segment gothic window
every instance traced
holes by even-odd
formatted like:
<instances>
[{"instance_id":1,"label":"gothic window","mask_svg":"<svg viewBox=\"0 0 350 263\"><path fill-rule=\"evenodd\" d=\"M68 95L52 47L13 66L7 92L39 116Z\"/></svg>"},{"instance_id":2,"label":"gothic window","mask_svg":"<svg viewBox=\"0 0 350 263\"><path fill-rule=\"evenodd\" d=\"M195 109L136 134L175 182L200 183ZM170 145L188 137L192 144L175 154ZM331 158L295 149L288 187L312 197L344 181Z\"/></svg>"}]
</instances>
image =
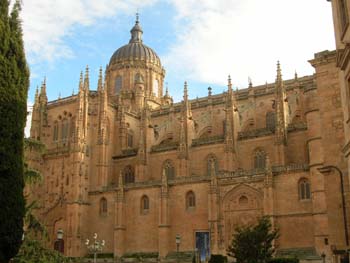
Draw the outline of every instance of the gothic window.
<instances>
[{"instance_id":1,"label":"gothic window","mask_svg":"<svg viewBox=\"0 0 350 263\"><path fill-rule=\"evenodd\" d=\"M211 168L213 164L215 168L215 172L217 175L218 171L218 165L217 158L214 156L216 155L210 154L207 159L207 172L208 176L211 176Z\"/></svg>"},{"instance_id":2,"label":"gothic window","mask_svg":"<svg viewBox=\"0 0 350 263\"><path fill-rule=\"evenodd\" d=\"M127 135L127 146L128 148L132 148L133 146L133 137L134 139L133 132L131 131L129 131Z\"/></svg>"},{"instance_id":3,"label":"gothic window","mask_svg":"<svg viewBox=\"0 0 350 263\"><path fill-rule=\"evenodd\" d=\"M196 205L195 195L193 191L189 191L186 195L186 209L193 209Z\"/></svg>"},{"instance_id":4,"label":"gothic window","mask_svg":"<svg viewBox=\"0 0 350 263\"><path fill-rule=\"evenodd\" d=\"M134 171L132 167L132 166L129 165L125 167L123 172L124 176L124 183L126 184L130 183L134 183L135 181Z\"/></svg>"},{"instance_id":5,"label":"gothic window","mask_svg":"<svg viewBox=\"0 0 350 263\"><path fill-rule=\"evenodd\" d=\"M107 199L104 197L103 196L100 200L100 215L104 216L107 215Z\"/></svg>"},{"instance_id":6,"label":"gothic window","mask_svg":"<svg viewBox=\"0 0 350 263\"><path fill-rule=\"evenodd\" d=\"M175 171L174 166L173 166L171 161L169 160L165 161L165 162L163 166L163 169L165 172L166 177L169 179L173 179L175 176Z\"/></svg>"},{"instance_id":7,"label":"gothic window","mask_svg":"<svg viewBox=\"0 0 350 263\"><path fill-rule=\"evenodd\" d=\"M302 200L307 200L311 199L311 195L310 184L308 180L304 178L299 181L299 199Z\"/></svg>"},{"instance_id":8,"label":"gothic window","mask_svg":"<svg viewBox=\"0 0 350 263\"><path fill-rule=\"evenodd\" d=\"M58 141L58 133L59 129L57 120L54 124L53 129L53 141L56 141L54 142Z\"/></svg>"},{"instance_id":9,"label":"gothic window","mask_svg":"<svg viewBox=\"0 0 350 263\"><path fill-rule=\"evenodd\" d=\"M276 124L275 116L275 112L268 112L266 115L266 128L271 131L275 131L275 122Z\"/></svg>"},{"instance_id":10,"label":"gothic window","mask_svg":"<svg viewBox=\"0 0 350 263\"><path fill-rule=\"evenodd\" d=\"M158 79L154 79L153 88L153 95L158 97L159 89L159 83Z\"/></svg>"},{"instance_id":11,"label":"gothic window","mask_svg":"<svg viewBox=\"0 0 350 263\"><path fill-rule=\"evenodd\" d=\"M149 210L149 200L148 196L144 195L141 199L141 213L147 213Z\"/></svg>"},{"instance_id":12,"label":"gothic window","mask_svg":"<svg viewBox=\"0 0 350 263\"><path fill-rule=\"evenodd\" d=\"M264 169L266 166L266 153L262 150L256 150L254 154L254 168L257 169Z\"/></svg>"},{"instance_id":13,"label":"gothic window","mask_svg":"<svg viewBox=\"0 0 350 263\"><path fill-rule=\"evenodd\" d=\"M122 76L118 76L115 81L115 93L118 94L119 94L120 91L122 87Z\"/></svg>"},{"instance_id":14,"label":"gothic window","mask_svg":"<svg viewBox=\"0 0 350 263\"><path fill-rule=\"evenodd\" d=\"M346 0L339 0L338 2L339 8L339 12L341 28L342 33L346 28L346 25L347 27L349 21L348 20L348 13L347 9Z\"/></svg>"},{"instance_id":15,"label":"gothic window","mask_svg":"<svg viewBox=\"0 0 350 263\"><path fill-rule=\"evenodd\" d=\"M64 119L62 122L61 134L62 140L66 140L68 137L69 124L67 119Z\"/></svg>"}]
</instances>

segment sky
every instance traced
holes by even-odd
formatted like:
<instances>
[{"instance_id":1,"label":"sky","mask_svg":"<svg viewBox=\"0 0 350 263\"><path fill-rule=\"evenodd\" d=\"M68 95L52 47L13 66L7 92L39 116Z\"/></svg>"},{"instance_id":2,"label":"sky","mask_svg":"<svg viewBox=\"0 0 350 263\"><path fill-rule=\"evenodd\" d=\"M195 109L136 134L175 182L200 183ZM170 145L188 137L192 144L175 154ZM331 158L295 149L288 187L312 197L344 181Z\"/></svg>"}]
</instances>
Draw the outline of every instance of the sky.
<instances>
[{"instance_id":1,"label":"sky","mask_svg":"<svg viewBox=\"0 0 350 263\"><path fill-rule=\"evenodd\" d=\"M135 22L135 13L139 12L141 25L144 31L143 42L158 54L166 71L165 81L169 88L169 92L176 102L181 100L184 80L188 82L189 98L206 96L208 92L207 87L211 86L214 94L223 92L226 88L228 75L231 75L233 86L239 89L248 87L248 78L252 79L253 86L275 81L277 59L281 64L284 79L293 78L296 71L301 76L314 74L314 70L308 62L316 52L335 49L334 34L330 2L317 0L143 0L23 0L22 17L26 55L31 72L28 103L32 104L36 87L40 85L46 76L48 99L52 100L70 95L78 90L79 74L88 64L90 69L90 89L95 90L97 86L98 71L100 66L105 67L109 62L111 56L118 48L128 43L131 29Z\"/></svg>"}]
</instances>

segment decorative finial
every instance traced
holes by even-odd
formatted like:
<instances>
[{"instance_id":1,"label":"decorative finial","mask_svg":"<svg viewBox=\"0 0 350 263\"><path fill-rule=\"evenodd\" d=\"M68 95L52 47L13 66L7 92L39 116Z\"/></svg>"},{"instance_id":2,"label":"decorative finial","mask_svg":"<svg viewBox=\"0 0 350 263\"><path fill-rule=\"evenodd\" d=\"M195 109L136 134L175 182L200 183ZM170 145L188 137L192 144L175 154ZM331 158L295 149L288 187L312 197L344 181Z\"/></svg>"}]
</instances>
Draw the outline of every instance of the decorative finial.
<instances>
[{"instance_id":1,"label":"decorative finial","mask_svg":"<svg viewBox=\"0 0 350 263\"><path fill-rule=\"evenodd\" d=\"M72 96L73 96L75 92L74 87L72 91Z\"/></svg>"},{"instance_id":2,"label":"decorative finial","mask_svg":"<svg viewBox=\"0 0 350 263\"><path fill-rule=\"evenodd\" d=\"M249 88L253 88L251 87L253 86L251 77L248 77Z\"/></svg>"},{"instance_id":3,"label":"decorative finial","mask_svg":"<svg viewBox=\"0 0 350 263\"><path fill-rule=\"evenodd\" d=\"M188 98L188 88L187 81L185 81L184 84L184 100L187 100Z\"/></svg>"},{"instance_id":4,"label":"decorative finial","mask_svg":"<svg viewBox=\"0 0 350 263\"><path fill-rule=\"evenodd\" d=\"M84 87L86 90L89 90L89 67L87 64L85 72Z\"/></svg>"},{"instance_id":5,"label":"decorative finial","mask_svg":"<svg viewBox=\"0 0 350 263\"><path fill-rule=\"evenodd\" d=\"M61 99L61 92L59 92L58 99Z\"/></svg>"},{"instance_id":6,"label":"decorative finial","mask_svg":"<svg viewBox=\"0 0 350 263\"><path fill-rule=\"evenodd\" d=\"M232 76L228 75L228 88L230 92L232 90L232 86L231 77Z\"/></svg>"},{"instance_id":7,"label":"decorative finial","mask_svg":"<svg viewBox=\"0 0 350 263\"><path fill-rule=\"evenodd\" d=\"M136 24L140 23L139 22L139 13L137 9L136 16Z\"/></svg>"},{"instance_id":8,"label":"decorative finial","mask_svg":"<svg viewBox=\"0 0 350 263\"><path fill-rule=\"evenodd\" d=\"M298 75L296 69L295 72L295 77L294 75L296 82L298 79Z\"/></svg>"},{"instance_id":9,"label":"decorative finial","mask_svg":"<svg viewBox=\"0 0 350 263\"><path fill-rule=\"evenodd\" d=\"M102 67L101 65L99 71L98 86L98 90L102 90L103 86L103 79L102 81L103 75Z\"/></svg>"},{"instance_id":10,"label":"decorative finial","mask_svg":"<svg viewBox=\"0 0 350 263\"><path fill-rule=\"evenodd\" d=\"M282 79L281 68L279 60L277 62L277 68L276 72L277 70L277 75L276 80L277 80L281 81Z\"/></svg>"},{"instance_id":11,"label":"decorative finial","mask_svg":"<svg viewBox=\"0 0 350 263\"><path fill-rule=\"evenodd\" d=\"M209 85L208 90L208 96L211 96L212 94L212 89Z\"/></svg>"},{"instance_id":12,"label":"decorative finial","mask_svg":"<svg viewBox=\"0 0 350 263\"><path fill-rule=\"evenodd\" d=\"M83 84L83 71L80 72L79 86L79 90L83 90L84 85Z\"/></svg>"},{"instance_id":13,"label":"decorative finial","mask_svg":"<svg viewBox=\"0 0 350 263\"><path fill-rule=\"evenodd\" d=\"M168 84L168 82L166 82L166 92L165 96L168 97L169 97Z\"/></svg>"}]
</instances>

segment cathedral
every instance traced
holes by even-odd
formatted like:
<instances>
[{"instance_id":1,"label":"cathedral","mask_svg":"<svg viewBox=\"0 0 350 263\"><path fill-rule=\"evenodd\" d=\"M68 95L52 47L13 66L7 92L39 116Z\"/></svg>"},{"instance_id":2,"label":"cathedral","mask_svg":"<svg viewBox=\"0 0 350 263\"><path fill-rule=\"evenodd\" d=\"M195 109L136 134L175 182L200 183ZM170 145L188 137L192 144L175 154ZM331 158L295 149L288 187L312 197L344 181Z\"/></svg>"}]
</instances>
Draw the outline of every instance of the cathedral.
<instances>
[{"instance_id":1,"label":"cathedral","mask_svg":"<svg viewBox=\"0 0 350 263\"><path fill-rule=\"evenodd\" d=\"M88 66L80 76L78 94L48 102L45 81L35 95L30 138L41 141L47 147L43 155L33 151L26 153L31 165L43 174L43 182L28 189L40 204L40 217L45 224L50 236L49 246L53 248L57 231L63 231L64 255L72 257L87 256L90 252L85 244L86 239L91 239L95 233L106 242L101 254L116 261L135 262L143 257L152 262L174 262L174 258L181 256L183 261L192 261L191 255L197 255L202 262L214 254L226 255L236 226L255 223L262 215L269 216L274 227L279 229L280 237L275 241L276 254L280 256L295 256L308 262L338 262L349 245L350 213L350 192L347 162L342 153L345 137L336 50L317 53L309 62L315 69L314 75L283 80L281 64L277 61L275 82L256 86L251 83L245 89L233 90L230 76L227 81L227 90L221 94L212 94L210 87L206 97L189 99L187 82L183 87L183 100L175 103L164 85L165 70L156 52L142 42L143 31L138 18L132 29L129 43L115 50L104 72L100 68L97 89L90 87Z\"/></svg>"}]
</instances>

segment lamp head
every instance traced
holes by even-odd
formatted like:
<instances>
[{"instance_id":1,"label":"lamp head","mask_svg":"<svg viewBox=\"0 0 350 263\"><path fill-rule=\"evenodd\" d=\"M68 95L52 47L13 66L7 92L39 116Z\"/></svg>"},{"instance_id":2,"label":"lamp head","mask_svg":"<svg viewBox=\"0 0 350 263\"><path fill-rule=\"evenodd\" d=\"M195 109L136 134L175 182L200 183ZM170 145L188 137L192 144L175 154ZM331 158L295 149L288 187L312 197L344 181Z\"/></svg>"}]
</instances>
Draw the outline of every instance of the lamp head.
<instances>
[{"instance_id":1,"label":"lamp head","mask_svg":"<svg viewBox=\"0 0 350 263\"><path fill-rule=\"evenodd\" d=\"M60 228L57 232L57 239L62 240L60 239L64 239L63 238L64 231L61 229Z\"/></svg>"}]
</instances>

